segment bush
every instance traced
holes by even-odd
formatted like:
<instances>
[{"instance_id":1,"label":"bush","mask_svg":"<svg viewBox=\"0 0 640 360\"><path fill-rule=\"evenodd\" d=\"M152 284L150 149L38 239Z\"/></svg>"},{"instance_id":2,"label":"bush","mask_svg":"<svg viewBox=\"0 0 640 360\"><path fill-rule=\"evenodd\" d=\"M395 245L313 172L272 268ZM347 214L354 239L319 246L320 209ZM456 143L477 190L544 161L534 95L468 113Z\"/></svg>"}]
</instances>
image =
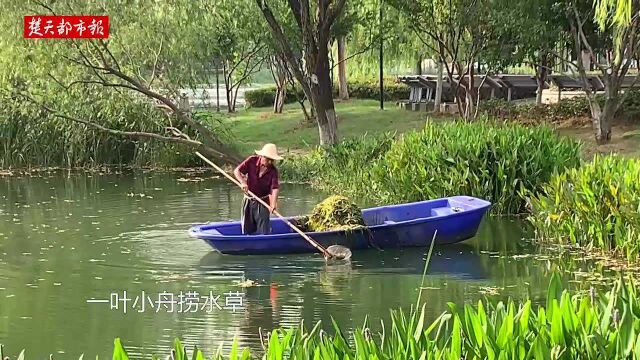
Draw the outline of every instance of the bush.
<instances>
[{"instance_id":1,"label":"bush","mask_svg":"<svg viewBox=\"0 0 640 360\"><path fill-rule=\"evenodd\" d=\"M350 98L361 99L373 99L378 100L380 96L379 84L378 80L356 80L348 82L348 89ZM276 87L266 87L264 88L247 91L245 94L245 100L248 106L253 107L265 107L272 106L275 99ZM408 99L410 90L407 86L392 79L389 80L385 79L384 87L385 95L384 99L388 101ZM297 86L289 89L284 103L292 103L296 101L296 94L301 99L305 97L301 89ZM333 91L334 97L338 98L338 84L334 84Z\"/></svg>"},{"instance_id":2,"label":"bush","mask_svg":"<svg viewBox=\"0 0 640 360\"><path fill-rule=\"evenodd\" d=\"M492 99L481 102L480 112L486 115L502 119L517 120L527 122L556 122L590 116L590 109L586 98L578 97L579 98L564 99L557 103L551 104L517 103L507 101L503 99Z\"/></svg>"},{"instance_id":3,"label":"bush","mask_svg":"<svg viewBox=\"0 0 640 360\"><path fill-rule=\"evenodd\" d=\"M494 203L492 211L498 213L519 213L525 210L527 192L536 193L551 177L554 172L579 164L580 145L572 140L556 136L549 127L539 127L529 128L517 125L496 125L485 122L470 123L454 122L439 124L428 122L424 131L407 133L396 141L390 133L380 138L365 138L355 139L331 149L326 149L282 163L283 177L307 173L314 186L333 193L340 193L368 204L387 204L409 202L456 195L468 195L486 199Z\"/></svg>"},{"instance_id":4,"label":"bush","mask_svg":"<svg viewBox=\"0 0 640 360\"><path fill-rule=\"evenodd\" d=\"M628 120L626 121L632 120L636 121L640 119L640 90L631 90L626 92L623 96L623 100L620 108L616 116L621 119Z\"/></svg>"},{"instance_id":5,"label":"bush","mask_svg":"<svg viewBox=\"0 0 640 360\"><path fill-rule=\"evenodd\" d=\"M624 254L628 259L637 259L640 249L640 161L635 159L626 159L616 156L601 157L597 155L592 162L580 168L568 170L561 174L555 175L538 196L532 196L531 203L532 213L528 220L536 227L536 237L547 240L598 248L607 251L613 251Z\"/></svg>"},{"instance_id":6,"label":"bush","mask_svg":"<svg viewBox=\"0 0 640 360\"><path fill-rule=\"evenodd\" d=\"M357 80L348 82L347 86L350 98L361 99L371 99L378 100L380 97L380 90L379 79L373 80ZM394 79L385 79L383 84L384 88L384 101L395 101L409 98L410 88ZM333 86L334 97L338 97L338 83Z\"/></svg>"},{"instance_id":7,"label":"bush","mask_svg":"<svg viewBox=\"0 0 640 360\"><path fill-rule=\"evenodd\" d=\"M245 92L245 100L248 107L267 107L272 106L275 100L276 92L276 86L271 86L273 87L268 87L252 90ZM287 95L285 98L285 103L292 103L296 102L296 95L301 99L305 97L303 91L298 87L289 87L287 91Z\"/></svg>"},{"instance_id":8,"label":"bush","mask_svg":"<svg viewBox=\"0 0 640 360\"><path fill-rule=\"evenodd\" d=\"M486 115L503 119L515 120L538 123L543 121L554 122L558 122L580 118L589 118L591 115L589 104L585 97L577 97L569 99L564 99L557 103L536 105L535 103L521 103L509 102L503 99L491 99L481 102L480 108L480 112ZM630 90L622 95L622 102L618 111L615 118L626 120L636 120L640 119L640 90ZM600 94L595 97L599 102L601 106L604 105L604 97Z\"/></svg>"}]
</instances>

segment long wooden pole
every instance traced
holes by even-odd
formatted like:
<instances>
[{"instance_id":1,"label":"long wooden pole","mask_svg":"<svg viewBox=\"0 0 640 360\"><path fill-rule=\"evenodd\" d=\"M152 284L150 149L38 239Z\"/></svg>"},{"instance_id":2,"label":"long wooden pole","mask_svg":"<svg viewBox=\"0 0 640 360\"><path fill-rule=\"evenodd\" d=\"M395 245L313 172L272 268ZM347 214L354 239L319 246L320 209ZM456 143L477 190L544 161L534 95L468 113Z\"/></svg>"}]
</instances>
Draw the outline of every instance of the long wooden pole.
<instances>
[{"instance_id":1,"label":"long wooden pole","mask_svg":"<svg viewBox=\"0 0 640 360\"><path fill-rule=\"evenodd\" d=\"M290 227L299 234L312 245L318 250L321 251L324 257L327 258L331 257L330 253L321 245L313 240L308 235L303 232L297 227L285 218L278 212L275 210L272 212L281 219ZM234 178L225 171L212 162L200 153L196 151L196 155L197 155L206 162L225 176L237 185L237 186L242 187L238 180ZM251 197L255 199L267 208L270 206L267 204L253 193L247 189L247 192Z\"/></svg>"},{"instance_id":2,"label":"long wooden pole","mask_svg":"<svg viewBox=\"0 0 640 360\"><path fill-rule=\"evenodd\" d=\"M380 20L380 36L379 59L379 75L380 97L380 109L384 111L384 78L383 80L384 66L383 56L384 48L384 36L382 35L383 13L383 9L384 1L380 0L380 6L379 10Z\"/></svg>"}]
</instances>

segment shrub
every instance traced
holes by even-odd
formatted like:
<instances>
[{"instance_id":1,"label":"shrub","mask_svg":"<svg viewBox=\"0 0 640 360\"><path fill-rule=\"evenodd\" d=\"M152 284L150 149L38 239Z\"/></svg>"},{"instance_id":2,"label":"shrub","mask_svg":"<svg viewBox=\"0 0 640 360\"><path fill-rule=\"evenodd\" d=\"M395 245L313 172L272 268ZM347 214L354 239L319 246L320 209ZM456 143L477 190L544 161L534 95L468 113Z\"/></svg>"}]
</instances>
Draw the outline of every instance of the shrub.
<instances>
[{"instance_id":1,"label":"shrub","mask_svg":"<svg viewBox=\"0 0 640 360\"><path fill-rule=\"evenodd\" d=\"M248 107L267 107L272 106L275 100L276 90L276 86L267 87L248 91L245 92L245 100ZM304 98L304 94L300 88L298 87L293 88L289 87L287 91L287 95L285 98L285 103L292 103L296 102L296 94L300 99Z\"/></svg>"},{"instance_id":2,"label":"shrub","mask_svg":"<svg viewBox=\"0 0 640 360\"><path fill-rule=\"evenodd\" d=\"M378 100L380 96L379 84L378 80L356 80L348 82L348 89L350 98L361 99L373 99ZM264 88L247 91L245 94L245 99L248 106L253 107L265 107L272 106L275 99L276 87L266 87ZM408 99L410 89L405 85L394 80L385 80L384 87L385 95L384 99L388 101ZM304 92L297 86L294 88L290 88L287 93L285 103L292 103L296 101L296 93L299 98L304 98ZM338 97L338 85L334 83L333 90L334 97Z\"/></svg>"},{"instance_id":3,"label":"shrub","mask_svg":"<svg viewBox=\"0 0 640 360\"><path fill-rule=\"evenodd\" d=\"M536 227L536 235L540 238L558 242L598 248L607 251L621 252L629 259L637 259L640 248L640 161L635 159L626 159L616 156L601 157L597 155L592 162L580 168L568 170L553 177L540 194L531 198L532 213L528 220Z\"/></svg>"},{"instance_id":4,"label":"shrub","mask_svg":"<svg viewBox=\"0 0 640 360\"><path fill-rule=\"evenodd\" d=\"M359 80L349 81L347 85L350 98L363 99L371 99L378 100L380 97L380 87L378 78L371 80ZM384 101L392 101L405 99L409 99L410 87L398 82L394 79L385 79L383 86L384 86ZM334 93L334 97L338 97L338 86L336 83L333 88Z\"/></svg>"},{"instance_id":5,"label":"shrub","mask_svg":"<svg viewBox=\"0 0 640 360\"><path fill-rule=\"evenodd\" d=\"M617 117L628 121L631 120L637 121L640 117L640 90L631 90L626 92L623 96L623 100L619 110L616 115Z\"/></svg>"},{"instance_id":6,"label":"shrub","mask_svg":"<svg viewBox=\"0 0 640 360\"><path fill-rule=\"evenodd\" d=\"M557 103L536 105L535 103L523 103L509 102L503 99L491 99L481 102L480 108L480 112L490 116L505 119L536 122L557 122L581 118L586 118L590 117L590 108L586 97L576 97L569 99L564 99ZM615 118L631 121L640 119L640 90L630 90L622 95L622 102L618 111ZM600 94L595 97L601 105L604 105L604 97Z\"/></svg>"},{"instance_id":7,"label":"shrub","mask_svg":"<svg viewBox=\"0 0 640 360\"><path fill-rule=\"evenodd\" d=\"M340 193L368 204L386 204L408 202L457 195L468 195L483 198L493 202L493 211L499 213L518 213L525 210L526 191L537 193L555 172L579 164L580 144L569 139L557 137L549 127L537 127L529 128L518 125L497 125L486 122L469 123L451 122L437 124L429 121L423 131L407 133L398 140L386 133L386 137L353 139L343 144L285 162L281 166L284 176L307 173L314 186L333 193Z\"/></svg>"},{"instance_id":8,"label":"shrub","mask_svg":"<svg viewBox=\"0 0 640 360\"><path fill-rule=\"evenodd\" d=\"M521 103L509 102L503 99L493 99L487 100L481 103L480 112L486 115L502 119L506 119L523 121L542 122L557 122L577 118L590 116L590 109L586 98L578 97L577 98L565 99L557 103L549 104Z\"/></svg>"}]
</instances>

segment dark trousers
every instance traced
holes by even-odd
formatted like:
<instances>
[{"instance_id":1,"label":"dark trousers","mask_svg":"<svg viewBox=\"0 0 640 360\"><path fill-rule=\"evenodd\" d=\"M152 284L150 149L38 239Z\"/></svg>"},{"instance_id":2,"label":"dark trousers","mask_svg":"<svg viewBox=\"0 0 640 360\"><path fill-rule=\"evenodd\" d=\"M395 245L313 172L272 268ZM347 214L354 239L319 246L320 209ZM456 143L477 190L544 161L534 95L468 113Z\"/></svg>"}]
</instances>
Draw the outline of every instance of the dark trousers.
<instances>
[{"instance_id":1,"label":"dark trousers","mask_svg":"<svg viewBox=\"0 0 640 360\"><path fill-rule=\"evenodd\" d=\"M254 199L244 197L242 204L241 218L242 232L244 234L271 234L270 214L269 209ZM268 197L262 198L266 203Z\"/></svg>"}]
</instances>

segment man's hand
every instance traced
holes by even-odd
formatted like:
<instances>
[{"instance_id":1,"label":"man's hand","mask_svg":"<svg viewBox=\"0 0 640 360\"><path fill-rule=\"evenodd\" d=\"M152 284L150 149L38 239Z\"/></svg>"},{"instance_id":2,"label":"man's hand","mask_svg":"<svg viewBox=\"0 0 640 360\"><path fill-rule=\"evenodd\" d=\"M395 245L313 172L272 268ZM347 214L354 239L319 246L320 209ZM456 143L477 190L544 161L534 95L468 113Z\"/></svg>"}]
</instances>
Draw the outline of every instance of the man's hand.
<instances>
[{"instance_id":1,"label":"man's hand","mask_svg":"<svg viewBox=\"0 0 640 360\"><path fill-rule=\"evenodd\" d=\"M270 213L274 213L275 210L276 212L277 208L277 204L271 204L269 207L269 209Z\"/></svg>"},{"instance_id":2,"label":"man's hand","mask_svg":"<svg viewBox=\"0 0 640 360\"><path fill-rule=\"evenodd\" d=\"M242 182L241 185L242 189L245 194L248 193L248 184L246 182Z\"/></svg>"}]
</instances>

